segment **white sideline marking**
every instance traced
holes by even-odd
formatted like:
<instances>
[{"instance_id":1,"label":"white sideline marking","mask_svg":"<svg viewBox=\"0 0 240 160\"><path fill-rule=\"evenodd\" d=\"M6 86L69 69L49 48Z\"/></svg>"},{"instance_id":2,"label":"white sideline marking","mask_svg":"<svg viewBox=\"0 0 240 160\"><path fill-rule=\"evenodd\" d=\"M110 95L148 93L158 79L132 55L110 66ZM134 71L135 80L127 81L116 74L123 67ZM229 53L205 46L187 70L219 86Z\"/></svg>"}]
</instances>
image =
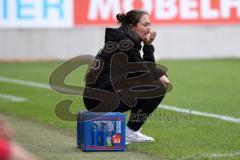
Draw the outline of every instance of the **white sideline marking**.
<instances>
[{"instance_id":1,"label":"white sideline marking","mask_svg":"<svg viewBox=\"0 0 240 160\"><path fill-rule=\"evenodd\" d=\"M219 153L207 154L203 154L192 156L184 156L180 158L177 159L180 160L189 160L187 159L191 160L189 159L193 160L203 158L216 158L231 157L236 157L240 156L240 152L235 152L231 153Z\"/></svg>"},{"instance_id":2,"label":"white sideline marking","mask_svg":"<svg viewBox=\"0 0 240 160\"><path fill-rule=\"evenodd\" d=\"M32 87L39 88L51 89L49 85L47 84L40 83L29 81L22 80L16 79L5 77L0 77L0 82L5 82L18 84ZM215 114L202 112L198 111L191 110L191 114L201 116L214 118L224 120L222 121L227 121L236 123L240 123L240 118L236 118L228 116ZM176 111L176 112L189 113L190 110L186 109L179 108L174 106L160 105L159 104L158 108L169 110Z\"/></svg>"},{"instance_id":3,"label":"white sideline marking","mask_svg":"<svg viewBox=\"0 0 240 160\"><path fill-rule=\"evenodd\" d=\"M0 82L6 82L18 84L22 85L27 86L38 88L43 88L50 89L49 85L41 83L29 81L22 80L10 78L4 77L0 77Z\"/></svg>"},{"instance_id":4,"label":"white sideline marking","mask_svg":"<svg viewBox=\"0 0 240 160\"><path fill-rule=\"evenodd\" d=\"M201 116L214 118L224 120L222 121L227 121L236 123L240 123L240 118L236 118L228 116L215 114L202 112L198 111L191 110L191 114L194 115L196 115ZM173 106L161 105L159 105L158 108L169 110L175 111L178 112L186 113L190 113L190 109L184 109Z\"/></svg>"},{"instance_id":5,"label":"white sideline marking","mask_svg":"<svg viewBox=\"0 0 240 160\"><path fill-rule=\"evenodd\" d=\"M205 157L203 156L211 158L226 157L235 157L240 156L240 152L237 152L233 153L221 153L207 154L202 156Z\"/></svg>"},{"instance_id":6,"label":"white sideline marking","mask_svg":"<svg viewBox=\"0 0 240 160\"><path fill-rule=\"evenodd\" d=\"M24 98L11 95L4 94L0 93L0 98L8 100L15 102L24 102L28 100Z\"/></svg>"}]
</instances>

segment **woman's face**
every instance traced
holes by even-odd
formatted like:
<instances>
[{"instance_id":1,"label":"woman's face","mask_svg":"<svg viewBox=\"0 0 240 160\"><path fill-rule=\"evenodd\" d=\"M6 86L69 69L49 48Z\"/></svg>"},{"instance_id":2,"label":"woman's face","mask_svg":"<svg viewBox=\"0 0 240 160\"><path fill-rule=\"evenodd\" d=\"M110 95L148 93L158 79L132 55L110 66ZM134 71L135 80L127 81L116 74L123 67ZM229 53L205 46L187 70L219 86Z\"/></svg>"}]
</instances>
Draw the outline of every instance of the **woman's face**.
<instances>
[{"instance_id":1,"label":"woman's face","mask_svg":"<svg viewBox=\"0 0 240 160\"><path fill-rule=\"evenodd\" d=\"M151 24L150 19L148 15L144 14L141 18L139 22L138 21L137 25L132 27L132 29L138 36L141 41L145 40L148 37L150 33L151 28Z\"/></svg>"}]
</instances>

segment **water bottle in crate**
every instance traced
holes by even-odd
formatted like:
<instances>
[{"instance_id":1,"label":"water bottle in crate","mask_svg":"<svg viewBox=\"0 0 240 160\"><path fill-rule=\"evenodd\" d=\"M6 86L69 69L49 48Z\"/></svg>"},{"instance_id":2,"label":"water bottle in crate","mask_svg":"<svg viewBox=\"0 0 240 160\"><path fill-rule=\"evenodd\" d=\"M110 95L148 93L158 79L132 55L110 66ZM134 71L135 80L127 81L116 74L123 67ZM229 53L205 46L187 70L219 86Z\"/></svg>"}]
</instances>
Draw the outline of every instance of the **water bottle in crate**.
<instances>
[{"instance_id":1,"label":"water bottle in crate","mask_svg":"<svg viewBox=\"0 0 240 160\"><path fill-rule=\"evenodd\" d=\"M77 129L77 143L78 147L85 151L124 151L126 147L125 146L125 114L124 114L117 112L110 112L106 113L100 112L79 112L78 114Z\"/></svg>"}]
</instances>

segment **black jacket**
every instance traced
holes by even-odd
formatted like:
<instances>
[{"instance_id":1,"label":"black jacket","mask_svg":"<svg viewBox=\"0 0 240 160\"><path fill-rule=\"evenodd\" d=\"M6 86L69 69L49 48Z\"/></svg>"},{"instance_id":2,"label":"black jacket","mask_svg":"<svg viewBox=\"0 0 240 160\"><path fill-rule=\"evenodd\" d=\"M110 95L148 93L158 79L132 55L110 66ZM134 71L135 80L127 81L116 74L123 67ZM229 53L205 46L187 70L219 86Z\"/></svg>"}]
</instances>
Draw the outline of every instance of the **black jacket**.
<instances>
[{"instance_id":1,"label":"black jacket","mask_svg":"<svg viewBox=\"0 0 240 160\"><path fill-rule=\"evenodd\" d=\"M89 71L86 78L86 86L99 89L106 90L113 92L114 92L110 79L110 65L111 59L113 55L120 52L125 54L128 58L128 62L138 62L142 63L147 62L152 62L155 64L154 54L154 49L153 45L144 45L143 48L143 57L141 57L140 51L142 47L141 42L135 33L131 30L129 26L122 26L119 28L106 28L105 37L105 45L103 49L97 54L96 59L100 59L101 61L102 66L100 68L96 69L90 67ZM131 42L131 48L125 51L123 51L125 46L123 43L123 49L119 49L119 43L120 45L122 40L123 41ZM155 69L154 74L155 79L159 79L162 75L166 75L164 71L160 69ZM127 78L131 77L138 76L143 73L131 73Z\"/></svg>"}]
</instances>

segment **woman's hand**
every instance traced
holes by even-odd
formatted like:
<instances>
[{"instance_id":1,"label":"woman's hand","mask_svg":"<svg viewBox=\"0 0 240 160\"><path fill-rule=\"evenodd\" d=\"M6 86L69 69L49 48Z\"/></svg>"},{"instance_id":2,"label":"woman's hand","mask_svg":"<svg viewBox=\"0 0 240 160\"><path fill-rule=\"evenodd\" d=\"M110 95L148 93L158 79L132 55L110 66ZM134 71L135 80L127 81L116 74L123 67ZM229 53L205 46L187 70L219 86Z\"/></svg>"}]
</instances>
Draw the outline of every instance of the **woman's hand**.
<instances>
[{"instance_id":1,"label":"woman's hand","mask_svg":"<svg viewBox=\"0 0 240 160\"><path fill-rule=\"evenodd\" d=\"M171 84L170 80L165 76L167 75L164 75L160 77L160 80L164 85L166 89L170 83Z\"/></svg>"},{"instance_id":2,"label":"woman's hand","mask_svg":"<svg viewBox=\"0 0 240 160\"><path fill-rule=\"evenodd\" d=\"M145 40L144 38L144 43L148 45L150 45L154 40L156 36L156 32L151 30L150 29L148 35L147 33Z\"/></svg>"}]
</instances>

